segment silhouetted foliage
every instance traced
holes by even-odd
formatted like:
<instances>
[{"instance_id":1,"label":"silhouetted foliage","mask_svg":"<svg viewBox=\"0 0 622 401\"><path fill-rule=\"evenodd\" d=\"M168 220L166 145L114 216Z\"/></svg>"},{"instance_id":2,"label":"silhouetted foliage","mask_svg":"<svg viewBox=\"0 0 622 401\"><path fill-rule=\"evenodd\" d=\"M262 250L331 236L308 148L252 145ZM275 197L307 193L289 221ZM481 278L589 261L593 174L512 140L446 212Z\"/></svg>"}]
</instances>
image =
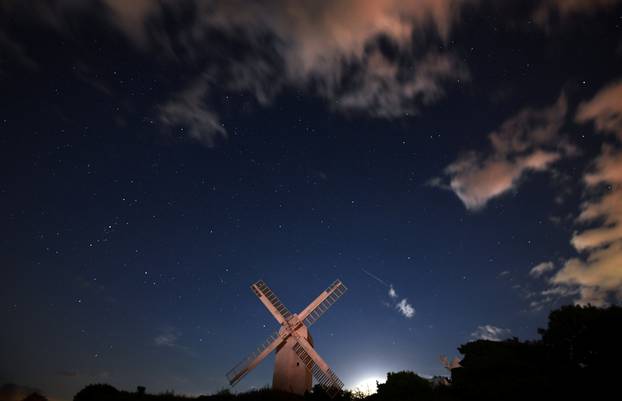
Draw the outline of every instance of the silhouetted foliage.
<instances>
[{"instance_id":1,"label":"silhouetted foliage","mask_svg":"<svg viewBox=\"0 0 622 401\"><path fill-rule=\"evenodd\" d=\"M539 329L542 340L531 342L521 342L516 339L501 342L477 341L464 344L458 349L464 356L460 368L452 370L452 390L461 400L523 400L534 396L557 399L592 399L600 395L615 393L616 376L618 371L617 362L622 354L622 308L614 306L604 309L591 306L566 306L550 313L547 329Z\"/></svg>"},{"instance_id":2,"label":"silhouetted foliage","mask_svg":"<svg viewBox=\"0 0 622 401\"><path fill-rule=\"evenodd\" d=\"M552 365L556 368L554 380L558 383L569 383L565 388L569 396L575 396L579 395L589 398L618 393L616 384L619 380L619 368L618 363L622 357L622 308L613 306L605 309L592 306L579 307L575 306L566 306L550 313L547 329L539 330L545 348Z\"/></svg>"},{"instance_id":3,"label":"silhouetted foliage","mask_svg":"<svg viewBox=\"0 0 622 401\"><path fill-rule=\"evenodd\" d=\"M377 398L384 400L402 400L429 399L433 390L431 382L423 378L412 372L403 371L395 373L388 373L386 382L377 385Z\"/></svg>"},{"instance_id":4,"label":"silhouetted foliage","mask_svg":"<svg viewBox=\"0 0 622 401\"><path fill-rule=\"evenodd\" d=\"M516 338L497 342L483 340L473 341L460 346L459 350L464 356L460 367L452 370L451 381L445 385L442 380L430 380L406 371L388 374L386 382L378 385L377 393L369 396L343 391L331 399L321 386L315 386L312 391L302 396L266 389L234 394L227 390L194 398L168 393L153 395L140 390L134 393L119 391L110 385L98 384L87 386L74 397L74 401L291 401L407 401L411 400L424 401L502 401L542 399L607 399L618 393L617 385L619 373L618 361L622 360L622 308L614 306L604 309L591 306L567 306L550 313L547 329L539 329L542 340L522 342ZM24 401L44 401L44 399L25 399Z\"/></svg>"},{"instance_id":5,"label":"silhouetted foliage","mask_svg":"<svg viewBox=\"0 0 622 401\"><path fill-rule=\"evenodd\" d=\"M35 393L41 395L39 391L31 387L23 386L13 383L6 383L0 387L0 401L22 401L29 396Z\"/></svg>"},{"instance_id":6,"label":"silhouetted foliage","mask_svg":"<svg viewBox=\"0 0 622 401\"><path fill-rule=\"evenodd\" d=\"M622 308L616 307L611 307L604 309L591 306L581 307L566 306L552 312L549 316L548 328L539 330L543 343L558 363L572 369L579 369L585 371L601 371L606 374L605 366L612 366L613 361L619 361L622 356L622 348L619 343L622 339Z\"/></svg>"},{"instance_id":7,"label":"silhouetted foliage","mask_svg":"<svg viewBox=\"0 0 622 401\"><path fill-rule=\"evenodd\" d=\"M39 392L35 392L33 393L32 393L23 399L23 401L48 401L48 399L44 396L38 393Z\"/></svg>"},{"instance_id":8,"label":"silhouetted foliage","mask_svg":"<svg viewBox=\"0 0 622 401\"><path fill-rule=\"evenodd\" d=\"M531 398L534 388L548 393L547 364L541 343L523 342L513 339L500 342L481 340L468 343L459 347L459 351L465 355L461 363L461 368L452 369L452 389L461 399L470 400L509 400Z\"/></svg>"},{"instance_id":9,"label":"silhouetted foliage","mask_svg":"<svg viewBox=\"0 0 622 401\"><path fill-rule=\"evenodd\" d=\"M332 399L322 386L318 385L315 385L311 392L305 394L304 399L306 401L351 401L353 398L352 393L348 391L342 391L337 393Z\"/></svg>"},{"instance_id":10,"label":"silhouetted foliage","mask_svg":"<svg viewBox=\"0 0 622 401\"><path fill-rule=\"evenodd\" d=\"M122 397L122 393L118 390L112 386L107 384L92 384L87 386L75 395L73 401L98 401L121 400L126 398Z\"/></svg>"},{"instance_id":11,"label":"silhouetted foliage","mask_svg":"<svg viewBox=\"0 0 622 401\"><path fill-rule=\"evenodd\" d=\"M222 391L215 394L214 395L200 396L197 401L263 401L267 400L282 401L304 401L303 397L298 395L269 389L263 389L237 394L233 394L228 391Z\"/></svg>"}]
</instances>

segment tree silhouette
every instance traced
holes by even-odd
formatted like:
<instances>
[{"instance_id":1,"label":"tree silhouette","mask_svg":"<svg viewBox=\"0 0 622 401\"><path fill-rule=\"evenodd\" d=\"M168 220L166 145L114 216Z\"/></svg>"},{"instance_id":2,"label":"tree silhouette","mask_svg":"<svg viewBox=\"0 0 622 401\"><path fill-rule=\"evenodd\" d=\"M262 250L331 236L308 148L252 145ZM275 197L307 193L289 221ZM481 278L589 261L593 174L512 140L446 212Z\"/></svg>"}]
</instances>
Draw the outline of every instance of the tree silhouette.
<instances>
[{"instance_id":1,"label":"tree silhouette","mask_svg":"<svg viewBox=\"0 0 622 401\"><path fill-rule=\"evenodd\" d=\"M542 341L559 363L575 369L602 370L603 367L611 364L612 360L620 360L621 353L620 341L622 341L622 308L616 307L611 307L604 309L591 306L565 306L558 310L551 312L549 316L548 328L538 330L542 337Z\"/></svg>"},{"instance_id":2,"label":"tree silhouette","mask_svg":"<svg viewBox=\"0 0 622 401\"><path fill-rule=\"evenodd\" d=\"M34 392L24 398L23 401L48 401L46 397L36 392Z\"/></svg>"},{"instance_id":3,"label":"tree silhouette","mask_svg":"<svg viewBox=\"0 0 622 401\"><path fill-rule=\"evenodd\" d=\"M480 340L468 343L459 347L459 351L465 356L461 362L461 367L452 369L452 386L457 395L464 399L471 400L519 400L529 396L535 390L541 394L548 393L547 366L542 345L537 342L521 342L516 339L498 342L494 341Z\"/></svg>"},{"instance_id":4,"label":"tree silhouette","mask_svg":"<svg viewBox=\"0 0 622 401\"><path fill-rule=\"evenodd\" d=\"M425 400L430 399L433 391L432 382L419 376L413 372L407 371L402 371L395 373L388 373L386 382L377 384L377 398L384 400Z\"/></svg>"},{"instance_id":5,"label":"tree silhouette","mask_svg":"<svg viewBox=\"0 0 622 401\"><path fill-rule=\"evenodd\" d=\"M617 390L615 384L619 379L619 362L622 357L622 307L612 306L605 309L589 306L566 306L550 313L547 329L540 329L539 332L542 336L542 342L547 352L553 372L554 379L558 384L569 383L564 388L568 390L569 395L581 394L586 397L592 398L598 394L604 395Z\"/></svg>"},{"instance_id":6,"label":"tree silhouette","mask_svg":"<svg viewBox=\"0 0 622 401\"><path fill-rule=\"evenodd\" d=\"M87 386L75 395L73 401L107 401L118 400L123 397L121 397L121 393L114 387L110 385L106 384L92 384Z\"/></svg>"}]
</instances>

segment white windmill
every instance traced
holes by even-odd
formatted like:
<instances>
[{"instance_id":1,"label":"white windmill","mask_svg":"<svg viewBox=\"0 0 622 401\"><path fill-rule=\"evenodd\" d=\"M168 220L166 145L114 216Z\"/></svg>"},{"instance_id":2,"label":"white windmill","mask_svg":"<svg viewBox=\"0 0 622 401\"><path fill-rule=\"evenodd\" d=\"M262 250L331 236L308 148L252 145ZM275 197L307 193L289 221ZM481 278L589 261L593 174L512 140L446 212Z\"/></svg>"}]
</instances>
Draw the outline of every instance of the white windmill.
<instances>
[{"instance_id":1,"label":"white windmill","mask_svg":"<svg viewBox=\"0 0 622 401\"><path fill-rule=\"evenodd\" d=\"M337 279L299 314L292 314L279 300L263 281L259 281L253 284L251 288L282 327L272 335L253 353L228 372L227 377L232 386L236 384L276 348L275 367L273 377L273 389L300 394L310 390L313 376L319 384L325 388L329 395L334 396L343 386L342 382L313 348L313 341L307 329L336 302L348 289Z\"/></svg>"}]
</instances>

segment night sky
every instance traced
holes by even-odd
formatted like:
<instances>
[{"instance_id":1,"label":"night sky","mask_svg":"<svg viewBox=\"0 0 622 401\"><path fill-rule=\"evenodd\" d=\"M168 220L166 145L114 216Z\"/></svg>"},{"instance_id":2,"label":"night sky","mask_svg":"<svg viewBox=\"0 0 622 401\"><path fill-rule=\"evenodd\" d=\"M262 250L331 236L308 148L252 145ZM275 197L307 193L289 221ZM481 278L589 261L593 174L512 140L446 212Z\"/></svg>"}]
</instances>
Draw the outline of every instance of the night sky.
<instances>
[{"instance_id":1,"label":"night sky","mask_svg":"<svg viewBox=\"0 0 622 401\"><path fill-rule=\"evenodd\" d=\"M311 328L316 348L350 389L364 379L385 377L387 371L412 370L426 377L446 374L438 355L457 356L457 346L473 339L535 338L551 310L568 303L607 305L622 301L622 2L615 0L481 1L437 0L248 1L0 0L0 381L38 389L52 399L66 401L88 383L105 382L122 389L204 394L229 387L224 374L279 327L249 287L263 278L290 310L297 313L338 277L349 291ZM272 356L235 387L237 392L270 384L272 378Z\"/></svg>"}]
</instances>

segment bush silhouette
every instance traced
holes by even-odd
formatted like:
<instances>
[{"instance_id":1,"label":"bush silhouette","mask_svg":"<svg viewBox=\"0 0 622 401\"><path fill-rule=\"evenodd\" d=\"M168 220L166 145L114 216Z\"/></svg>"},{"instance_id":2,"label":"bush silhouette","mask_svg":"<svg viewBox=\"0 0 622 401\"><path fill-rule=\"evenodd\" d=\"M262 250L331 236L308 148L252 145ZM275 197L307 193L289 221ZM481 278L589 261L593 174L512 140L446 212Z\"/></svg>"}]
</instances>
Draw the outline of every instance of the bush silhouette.
<instances>
[{"instance_id":1,"label":"bush silhouette","mask_svg":"<svg viewBox=\"0 0 622 401\"><path fill-rule=\"evenodd\" d=\"M123 399L121 392L112 386L107 384L92 384L87 386L79 392L74 396L73 401L106 401L119 400Z\"/></svg>"},{"instance_id":2,"label":"bush silhouette","mask_svg":"<svg viewBox=\"0 0 622 401\"><path fill-rule=\"evenodd\" d=\"M459 351L465 355L461 363L461 367L452 370L452 390L464 400L515 400L528 398L536 388L538 393L546 392L548 384L545 355L542 345L538 343L522 342L515 339L499 342L480 340L468 343L459 347Z\"/></svg>"},{"instance_id":3,"label":"bush silhouette","mask_svg":"<svg viewBox=\"0 0 622 401\"><path fill-rule=\"evenodd\" d=\"M395 373L388 373L386 382L377 384L377 399L382 400L394 400L398 401L403 400L425 400L430 399L433 389L431 382L423 378L412 372L403 371Z\"/></svg>"},{"instance_id":4,"label":"bush silhouette","mask_svg":"<svg viewBox=\"0 0 622 401\"><path fill-rule=\"evenodd\" d=\"M616 365L622 354L622 307L612 306L604 309L589 306L566 306L550 313L547 328L538 331L542 336L542 340L531 342L521 342L516 339L501 342L475 341L463 345L458 349L465 356L461 363L462 367L452 370L452 391L463 400L521 400L536 397L559 399L588 399L618 391L615 387L618 369Z\"/></svg>"},{"instance_id":5,"label":"bush silhouette","mask_svg":"<svg viewBox=\"0 0 622 401\"><path fill-rule=\"evenodd\" d=\"M36 392L32 393L23 399L23 401L48 401L48 399L44 396Z\"/></svg>"}]
</instances>

